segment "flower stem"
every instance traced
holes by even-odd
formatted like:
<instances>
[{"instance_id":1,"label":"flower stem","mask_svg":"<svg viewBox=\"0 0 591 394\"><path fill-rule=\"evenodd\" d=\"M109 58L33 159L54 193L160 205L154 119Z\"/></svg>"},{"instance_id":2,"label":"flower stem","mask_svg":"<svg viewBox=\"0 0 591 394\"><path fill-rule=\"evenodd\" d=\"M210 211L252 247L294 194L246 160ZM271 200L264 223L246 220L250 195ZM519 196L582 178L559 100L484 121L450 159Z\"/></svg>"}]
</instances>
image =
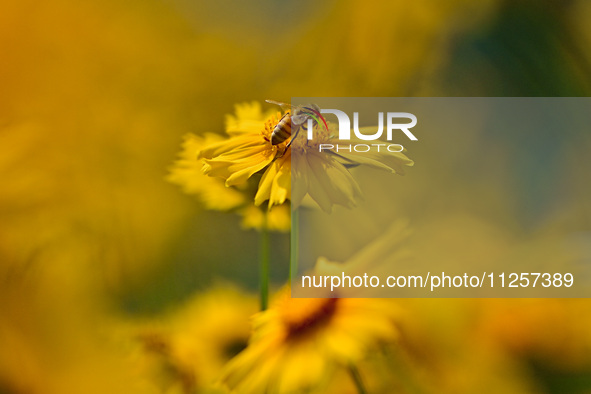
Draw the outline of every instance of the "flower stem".
<instances>
[{"instance_id":1,"label":"flower stem","mask_svg":"<svg viewBox=\"0 0 591 394\"><path fill-rule=\"evenodd\" d=\"M270 236L267 221L267 214L265 211L264 216L264 220L261 232L260 251L260 307L262 311L266 310L268 306L270 271Z\"/></svg>"},{"instance_id":2,"label":"flower stem","mask_svg":"<svg viewBox=\"0 0 591 394\"><path fill-rule=\"evenodd\" d=\"M349 370L350 374L359 394L367 394L367 391L364 384L360 374L358 370L354 365L350 365Z\"/></svg>"},{"instance_id":3,"label":"flower stem","mask_svg":"<svg viewBox=\"0 0 591 394\"><path fill-rule=\"evenodd\" d=\"M298 263L299 233L299 208L292 211L291 220L291 231L290 254L290 266L289 277L290 285L292 279L297 275L298 271Z\"/></svg>"}]
</instances>

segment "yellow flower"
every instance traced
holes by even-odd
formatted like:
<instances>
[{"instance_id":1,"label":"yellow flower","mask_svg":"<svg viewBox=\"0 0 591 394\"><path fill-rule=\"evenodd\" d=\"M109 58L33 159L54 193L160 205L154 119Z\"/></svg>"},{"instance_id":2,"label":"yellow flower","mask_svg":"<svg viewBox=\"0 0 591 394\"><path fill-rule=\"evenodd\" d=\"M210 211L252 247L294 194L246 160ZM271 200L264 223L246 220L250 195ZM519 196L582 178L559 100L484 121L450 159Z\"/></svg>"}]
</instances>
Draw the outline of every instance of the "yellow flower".
<instances>
[{"instance_id":1,"label":"yellow flower","mask_svg":"<svg viewBox=\"0 0 591 394\"><path fill-rule=\"evenodd\" d=\"M246 182L235 186L226 186L221 178L206 176L203 171L204 162L197 157L205 146L214 146L224 140L221 136L211 133L207 133L203 136L198 136L191 134L186 135L178 159L171 168L167 180L182 187L184 192L196 196L206 209L222 211L234 211L243 216L242 227L246 229L261 229L265 224L270 231L287 231L290 227L290 218L287 206L281 206L267 213L253 204L254 187L250 187ZM234 130L238 127L248 128L248 123L241 122L231 117L228 120L228 126L230 130ZM266 223L264 217L267 214Z\"/></svg>"},{"instance_id":2,"label":"yellow flower","mask_svg":"<svg viewBox=\"0 0 591 394\"><path fill-rule=\"evenodd\" d=\"M212 144L201 150L199 157L205 160L204 172L210 176L224 178L226 186L233 186L242 184L255 174L264 170L255 198L255 205L259 206L268 200L270 207L282 204L289 199L296 208L307 194L325 211L330 212L334 204L351 208L362 195L360 188L349 171L350 167L363 165L399 174L404 174L404 166L412 166L413 162L402 153L387 152L362 155L351 153L318 152L319 144L334 142L336 134L328 122L328 130L324 125L316 127L317 138L313 141L295 139L288 147L288 141L272 146L271 137L275 126L284 114L277 112L263 113L258 102L237 106L237 115L228 118L226 128L229 138ZM296 194L292 196L292 176L297 186Z\"/></svg>"},{"instance_id":3,"label":"yellow flower","mask_svg":"<svg viewBox=\"0 0 591 394\"><path fill-rule=\"evenodd\" d=\"M228 361L246 347L250 331L249 325L250 317L257 311L258 302L256 297L229 286L220 286L196 297L188 303L177 315L172 322L171 348L171 356L175 364L194 375L196 380L202 385L208 385L212 384Z\"/></svg>"},{"instance_id":4,"label":"yellow flower","mask_svg":"<svg viewBox=\"0 0 591 394\"><path fill-rule=\"evenodd\" d=\"M207 209L225 211L233 209L243 205L246 201L246 196L240 189L224 187L224 184L217 179L205 176L202 171L203 163L196 159L200 151L204 146L219 142L222 138L216 134L209 133L202 137L191 134L187 134L185 137L179 159L174 164L167 179L170 182L180 185L185 193L197 196Z\"/></svg>"},{"instance_id":5,"label":"yellow flower","mask_svg":"<svg viewBox=\"0 0 591 394\"><path fill-rule=\"evenodd\" d=\"M504 349L513 355L527 359L533 358L540 364L555 368L576 370L588 365L591 360L589 353L591 346L591 320L586 312L591 304L587 299L526 299L512 300L496 299L494 300L481 300L481 315L478 329L481 339L498 349Z\"/></svg>"},{"instance_id":6,"label":"yellow flower","mask_svg":"<svg viewBox=\"0 0 591 394\"><path fill-rule=\"evenodd\" d=\"M294 207L299 206L307 194L326 212L330 212L333 204L340 205L350 208L356 206L357 200L362 197L362 193L357 183L351 174L349 168L361 165L390 172L394 174L404 175L404 166L414 166L414 162L401 152L352 153L328 151L320 152L318 147L322 144L330 144L334 145L338 143L336 130L333 130L333 124L328 122L329 129L318 127L316 131L316 138L312 141L302 138L298 138L291 144L292 156L291 164L293 185L291 202ZM356 138L351 138L351 144L366 143Z\"/></svg>"},{"instance_id":7,"label":"yellow flower","mask_svg":"<svg viewBox=\"0 0 591 394\"><path fill-rule=\"evenodd\" d=\"M227 187L245 183L250 177L273 162L278 153L285 150L286 142L276 145L271 145L271 135L274 127L279 121L282 114L276 111L263 113L259 102L253 102L236 106L236 117L228 116L226 123L226 130L231 138L207 146L201 150L199 157L204 159L205 163L204 172L210 176L223 178Z\"/></svg>"},{"instance_id":8,"label":"yellow flower","mask_svg":"<svg viewBox=\"0 0 591 394\"><path fill-rule=\"evenodd\" d=\"M140 329L136 328L142 349L135 356L143 374L156 385L171 390L176 387L181 393L193 393L197 390L213 389L212 385L219 375L224 365L233 357L246 347L250 333L249 323L251 315L256 312L258 303L255 297L229 285L221 285L194 297L178 310L158 323L146 324Z\"/></svg>"},{"instance_id":9,"label":"yellow flower","mask_svg":"<svg viewBox=\"0 0 591 394\"><path fill-rule=\"evenodd\" d=\"M259 206L265 201L269 200L269 206L284 204L282 203L291 198L291 149L287 149L289 150L281 157L275 160L264 173L260 181L258 190L255 196L255 205Z\"/></svg>"},{"instance_id":10,"label":"yellow flower","mask_svg":"<svg viewBox=\"0 0 591 394\"><path fill-rule=\"evenodd\" d=\"M270 309L255 315L253 323L254 329L249 346L229 363L222 377L222 383L231 389L241 393L284 392L294 392L315 388L327 382L331 375L340 367L347 367L360 361L381 343L394 341L399 334L395 324L398 312L390 300L373 299L303 298L292 298L288 286L280 294Z\"/></svg>"},{"instance_id":11,"label":"yellow flower","mask_svg":"<svg viewBox=\"0 0 591 394\"><path fill-rule=\"evenodd\" d=\"M291 221L290 210L288 204L284 204L274 207L271 211L265 212L255 205L250 204L241 210L240 213L243 217L241 225L244 229L260 229L264 227L266 222L266 228L271 231L277 231L282 232L290 230Z\"/></svg>"}]
</instances>

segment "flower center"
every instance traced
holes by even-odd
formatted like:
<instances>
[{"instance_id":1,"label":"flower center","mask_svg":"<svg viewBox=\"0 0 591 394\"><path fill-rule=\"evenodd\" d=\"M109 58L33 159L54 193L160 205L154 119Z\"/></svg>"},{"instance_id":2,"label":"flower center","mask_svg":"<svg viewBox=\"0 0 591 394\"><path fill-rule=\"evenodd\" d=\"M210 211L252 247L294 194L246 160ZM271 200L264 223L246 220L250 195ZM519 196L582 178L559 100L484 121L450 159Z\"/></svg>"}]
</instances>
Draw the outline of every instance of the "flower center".
<instances>
[{"instance_id":1,"label":"flower center","mask_svg":"<svg viewBox=\"0 0 591 394\"><path fill-rule=\"evenodd\" d=\"M326 144L331 142L333 138L333 134L331 131L331 125L332 124L328 123L329 129L327 130L323 124L318 125L316 124L314 125L313 134L313 139L309 140L307 136L308 131L302 126L299 131L297 138L291 143L291 148L298 153L305 153L309 150L313 151L318 152L320 144Z\"/></svg>"},{"instance_id":2,"label":"flower center","mask_svg":"<svg viewBox=\"0 0 591 394\"><path fill-rule=\"evenodd\" d=\"M280 315L290 337L296 337L308 333L330 321L337 308L338 298L313 298L309 299L299 298L288 298L281 309Z\"/></svg>"}]
</instances>

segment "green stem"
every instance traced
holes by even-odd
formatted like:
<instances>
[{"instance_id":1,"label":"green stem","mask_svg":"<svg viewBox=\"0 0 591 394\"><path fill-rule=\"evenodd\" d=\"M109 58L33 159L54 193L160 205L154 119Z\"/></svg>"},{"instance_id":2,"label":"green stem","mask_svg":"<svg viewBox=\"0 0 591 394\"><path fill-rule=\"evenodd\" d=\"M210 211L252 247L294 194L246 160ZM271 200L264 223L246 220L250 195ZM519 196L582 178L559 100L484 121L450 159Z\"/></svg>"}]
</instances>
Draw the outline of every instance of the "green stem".
<instances>
[{"instance_id":1,"label":"green stem","mask_svg":"<svg viewBox=\"0 0 591 394\"><path fill-rule=\"evenodd\" d=\"M397 350L393 350L392 348L384 348L383 353L381 353L385 356L383 365L391 365L390 371L392 371L404 389L404 392L419 394L426 392L420 385L415 375L410 370L406 361L402 358L402 354Z\"/></svg>"},{"instance_id":2,"label":"green stem","mask_svg":"<svg viewBox=\"0 0 591 394\"><path fill-rule=\"evenodd\" d=\"M358 370L355 366L351 365L350 364L349 369L350 374L359 394L367 394L367 391L364 384L360 374Z\"/></svg>"},{"instance_id":3,"label":"green stem","mask_svg":"<svg viewBox=\"0 0 591 394\"><path fill-rule=\"evenodd\" d=\"M270 236L267 223L267 214L265 211L264 216L263 227L261 231L260 254L260 306L262 311L266 310L268 306L270 274Z\"/></svg>"},{"instance_id":4,"label":"green stem","mask_svg":"<svg viewBox=\"0 0 591 394\"><path fill-rule=\"evenodd\" d=\"M299 208L292 211L291 220L291 232L290 255L290 266L289 277L290 285L292 279L297 275L298 271L298 265L299 231Z\"/></svg>"}]
</instances>

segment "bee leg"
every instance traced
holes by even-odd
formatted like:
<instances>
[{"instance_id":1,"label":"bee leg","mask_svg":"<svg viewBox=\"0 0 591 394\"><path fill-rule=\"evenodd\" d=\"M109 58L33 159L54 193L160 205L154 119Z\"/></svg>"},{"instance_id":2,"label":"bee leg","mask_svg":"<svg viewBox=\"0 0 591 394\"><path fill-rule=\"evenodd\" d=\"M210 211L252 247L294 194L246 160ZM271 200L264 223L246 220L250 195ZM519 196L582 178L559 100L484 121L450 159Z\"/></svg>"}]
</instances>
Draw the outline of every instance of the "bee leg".
<instances>
[{"instance_id":1,"label":"bee leg","mask_svg":"<svg viewBox=\"0 0 591 394\"><path fill-rule=\"evenodd\" d=\"M273 160L273 162L278 159L279 159L284 156L287 150L287 145L286 148L282 151L280 155L276 155Z\"/></svg>"},{"instance_id":2,"label":"bee leg","mask_svg":"<svg viewBox=\"0 0 591 394\"><path fill-rule=\"evenodd\" d=\"M290 140L286 146L286 148L284 152L288 149L297 136L300 130L300 128L299 127L293 136L292 136Z\"/></svg>"}]
</instances>

